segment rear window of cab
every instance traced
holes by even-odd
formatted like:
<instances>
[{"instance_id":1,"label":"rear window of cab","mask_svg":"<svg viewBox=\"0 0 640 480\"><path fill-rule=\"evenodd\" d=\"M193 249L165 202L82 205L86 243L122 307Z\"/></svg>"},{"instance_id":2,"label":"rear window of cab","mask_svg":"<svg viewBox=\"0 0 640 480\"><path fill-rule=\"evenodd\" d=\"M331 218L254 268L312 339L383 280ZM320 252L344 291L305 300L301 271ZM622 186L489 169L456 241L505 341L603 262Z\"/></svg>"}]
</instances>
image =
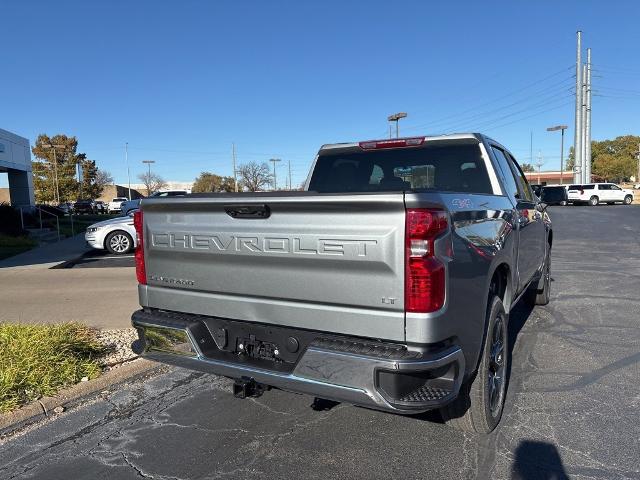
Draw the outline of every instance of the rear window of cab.
<instances>
[{"instance_id":1,"label":"rear window of cab","mask_svg":"<svg viewBox=\"0 0 640 480\"><path fill-rule=\"evenodd\" d=\"M494 194L482 154L478 143L435 142L418 148L399 148L342 152L344 153L321 152L316 162L309 186L309 190L321 193L404 191L430 190L487 194Z\"/></svg>"}]
</instances>

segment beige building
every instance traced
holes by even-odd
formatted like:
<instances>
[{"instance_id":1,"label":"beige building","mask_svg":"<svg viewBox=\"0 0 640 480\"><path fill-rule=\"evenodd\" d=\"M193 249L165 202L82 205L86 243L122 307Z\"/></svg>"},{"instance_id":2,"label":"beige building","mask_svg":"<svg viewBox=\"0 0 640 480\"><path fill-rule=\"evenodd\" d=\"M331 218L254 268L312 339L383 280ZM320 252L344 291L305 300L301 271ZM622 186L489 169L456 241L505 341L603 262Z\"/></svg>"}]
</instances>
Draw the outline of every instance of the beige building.
<instances>
[{"instance_id":1,"label":"beige building","mask_svg":"<svg viewBox=\"0 0 640 480\"><path fill-rule=\"evenodd\" d=\"M101 196L96 199L104 202L108 202L118 197L128 197L128 187L120 185L108 185L104 187ZM145 196L137 190L131 187L131 199L135 199L142 198Z\"/></svg>"},{"instance_id":2,"label":"beige building","mask_svg":"<svg viewBox=\"0 0 640 480\"><path fill-rule=\"evenodd\" d=\"M5 203L10 204L10 192L9 188L5 187L4 188L0 188L0 204Z\"/></svg>"}]
</instances>

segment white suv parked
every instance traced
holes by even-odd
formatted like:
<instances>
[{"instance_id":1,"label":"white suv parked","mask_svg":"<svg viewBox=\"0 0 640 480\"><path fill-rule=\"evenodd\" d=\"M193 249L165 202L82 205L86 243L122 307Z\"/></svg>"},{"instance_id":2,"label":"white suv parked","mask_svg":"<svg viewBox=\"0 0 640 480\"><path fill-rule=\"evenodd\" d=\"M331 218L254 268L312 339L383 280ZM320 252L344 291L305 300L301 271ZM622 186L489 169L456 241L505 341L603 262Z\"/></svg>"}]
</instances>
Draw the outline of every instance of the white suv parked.
<instances>
[{"instance_id":1,"label":"white suv parked","mask_svg":"<svg viewBox=\"0 0 640 480\"><path fill-rule=\"evenodd\" d=\"M619 202L623 203L627 205L632 203L633 199L633 191L628 189L623 189L616 184L608 183L591 183L593 184L575 185L568 186L568 199L570 203L578 204L579 203L586 203L593 206L603 203L612 204Z\"/></svg>"}]
</instances>

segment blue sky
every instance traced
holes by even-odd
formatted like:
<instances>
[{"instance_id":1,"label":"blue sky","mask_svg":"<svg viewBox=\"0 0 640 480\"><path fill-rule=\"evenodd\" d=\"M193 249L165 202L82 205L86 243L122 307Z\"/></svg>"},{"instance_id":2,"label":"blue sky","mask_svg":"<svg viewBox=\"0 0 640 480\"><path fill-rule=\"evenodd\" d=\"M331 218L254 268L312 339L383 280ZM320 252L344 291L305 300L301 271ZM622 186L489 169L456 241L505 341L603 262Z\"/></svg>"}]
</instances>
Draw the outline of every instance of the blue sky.
<instances>
[{"instance_id":1,"label":"blue sky","mask_svg":"<svg viewBox=\"0 0 640 480\"><path fill-rule=\"evenodd\" d=\"M286 160L291 160L294 183L301 183L319 144L385 137L388 131L387 115L402 110L410 115L401 124L401 132L407 135L469 130L486 132L511 148L522 163L529 160L530 132L534 133L534 158L541 150L545 163L542 170L558 168L560 135L545 132L547 126L563 123L572 126L567 132L568 144L573 140L572 66L575 62L575 30L583 29L585 46L593 47L595 92L593 112L593 138L602 139L624 134L640 134L640 27L640 1L552 1L359 2L209 1L111 1L107 2L6 0L3 4L1 36L3 70L0 127L34 140L39 133L76 135L80 149L123 184L126 180L123 145L128 142L132 177L143 171L142 159L156 160L155 170L168 180L190 181L202 170L231 175L231 144L235 141L239 163L281 157L279 178L285 178Z\"/></svg>"}]
</instances>

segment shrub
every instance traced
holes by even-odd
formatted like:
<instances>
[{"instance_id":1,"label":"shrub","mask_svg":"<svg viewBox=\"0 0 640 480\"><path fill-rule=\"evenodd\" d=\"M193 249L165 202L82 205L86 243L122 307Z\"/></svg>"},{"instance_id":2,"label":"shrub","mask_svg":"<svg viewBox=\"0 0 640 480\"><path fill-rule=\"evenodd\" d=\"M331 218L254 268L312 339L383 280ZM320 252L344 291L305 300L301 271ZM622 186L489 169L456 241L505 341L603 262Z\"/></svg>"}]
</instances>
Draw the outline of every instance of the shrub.
<instances>
[{"instance_id":1,"label":"shrub","mask_svg":"<svg viewBox=\"0 0 640 480\"><path fill-rule=\"evenodd\" d=\"M20 211L5 203L0 203L0 233L13 236L18 236L24 234L21 224Z\"/></svg>"}]
</instances>

